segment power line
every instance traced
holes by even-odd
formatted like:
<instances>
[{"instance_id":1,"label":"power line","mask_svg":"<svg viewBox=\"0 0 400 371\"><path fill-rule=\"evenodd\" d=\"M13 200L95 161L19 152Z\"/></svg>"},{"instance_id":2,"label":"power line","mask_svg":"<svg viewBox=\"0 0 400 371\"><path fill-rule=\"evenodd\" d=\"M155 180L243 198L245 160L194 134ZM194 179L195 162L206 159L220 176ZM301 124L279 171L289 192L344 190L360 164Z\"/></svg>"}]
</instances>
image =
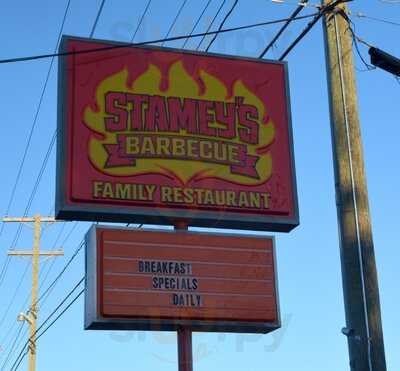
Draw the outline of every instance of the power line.
<instances>
[{"instance_id":1,"label":"power line","mask_svg":"<svg viewBox=\"0 0 400 371\"><path fill-rule=\"evenodd\" d=\"M166 41L174 41L188 38L193 38L224 33L259 27L264 26L277 24L285 22L290 18L284 18L275 20L255 23L252 24L213 31L179 36L134 43L123 43L115 45L103 47L93 48L82 50L49 54L45 54L5 59L0 60L0 64L16 63L30 61L55 57L61 57L71 55L76 55L93 53L110 50L128 48L134 46L140 46L144 45L155 44ZM313 13L306 15L297 17L293 19L293 21L306 19L317 15L320 13ZM351 1L353 0L340 0L342 1Z\"/></svg>"},{"instance_id":2,"label":"power line","mask_svg":"<svg viewBox=\"0 0 400 371\"><path fill-rule=\"evenodd\" d=\"M83 289L78 295L59 315L38 337L38 338L44 334L61 316L65 311L69 309L69 308L79 297L83 293ZM215 34L216 35L223 32L227 32L229 30L219 30L219 32L213 34ZM308 15L308 16L296 18L297 19L304 19L304 18L312 16L313 15ZM48 317L38 330L43 327L43 326L49 318L50 317ZM56 309L51 315L51 316L58 310L60 306L56 308ZM64 299L63 303L67 300L70 295L69 295ZM20 363L23 358L19 361L19 362L16 369L15 370L17 369ZM185 37L187 40L191 35ZM81 283L83 279L79 282L79 284ZM78 286L77 286L73 289L75 290ZM290 19L288 20L294 20L292 19L288 18ZM192 36L194 37L196 37L196 35ZM235 30L238 29L237 27ZM215 39L216 38L212 39L215 40ZM244 28L239 28L242 29ZM213 33L208 33L211 34Z\"/></svg>"},{"instance_id":3,"label":"power line","mask_svg":"<svg viewBox=\"0 0 400 371\"><path fill-rule=\"evenodd\" d=\"M190 36L191 36L199 23L205 12L209 6L211 4L212 0L208 0L208 1L204 7L202 11L194 25L189 35ZM186 38L181 48L182 49L184 49L186 45L189 40L189 38Z\"/></svg>"},{"instance_id":4,"label":"power line","mask_svg":"<svg viewBox=\"0 0 400 371\"><path fill-rule=\"evenodd\" d=\"M396 26L400 26L400 23L389 20L384 19L380 18L372 17L366 15L363 13L359 12L355 14L357 15L356 16L360 18L363 18L379 22Z\"/></svg>"},{"instance_id":5,"label":"power line","mask_svg":"<svg viewBox=\"0 0 400 371\"><path fill-rule=\"evenodd\" d=\"M335 1L331 1L333 2L328 5L321 8L321 9L314 17L300 34L285 51L278 60L282 61L291 51L306 35L320 19L323 16L328 12L334 9L338 5L342 3L353 1L354 0L337 0Z\"/></svg>"},{"instance_id":6,"label":"power line","mask_svg":"<svg viewBox=\"0 0 400 371\"><path fill-rule=\"evenodd\" d=\"M58 305L48 316L37 329L36 332L37 334L43 327L50 319L60 308L68 299L73 293L81 284L85 279L85 277L84 275L73 288L67 295ZM36 338L38 339L41 335L40 335Z\"/></svg>"},{"instance_id":7,"label":"power line","mask_svg":"<svg viewBox=\"0 0 400 371\"><path fill-rule=\"evenodd\" d=\"M40 291L46 281L48 276L53 268L55 263L55 259L53 259L48 270L47 271L39 287L39 289ZM70 237L77 226L79 222L75 222L71 229L66 236L61 244L61 246L64 246L66 242ZM56 247L56 241L53 246L53 251ZM57 240L58 242L58 239Z\"/></svg>"},{"instance_id":8,"label":"power line","mask_svg":"<svg viewBox=\"0 0 400 371\"><path fill-rule=\"evenodd\" d=\"M28 271L29 265L29 261L25 267L25 268L21 278L15 290L10 302L0 321L0 329L3 324L12 306L13 305L19 290L21 286Z\"/></svg>"},{"instance_id":9,"label":"power line","mask_svg":"<svg viewBox=\"0 0 400 371\"><path fill-rule=\"evenodd\" d=\"M54 324L76 301L80 296L84 293L85 289L82 289L78 294L68 305L68 306L64 308L62 312L45 328L37 337L37 339L38 339L48 331Z\"/></svg>"},{"instance_id":10,"label":"power line","mask_svg":"<svg viewBox=\"0 0 400 371\"><path fill-rule=\"evenodd\" d=\"M20 167L18 172L16 181L13 188L9 203L7 207L6 216L9 213L12 201L15 196L16 188L19 181L24 163L26 159L27 154L31 141L33 133L41 107L44 96L48 83L54 61L55 55L51 60L50 66L46 76L45 83L43 87L39 102L29 136L28 140ZM52 147L54 144L56 137L54 134L51 140L50 145L46 153L44 161L41 168L29 200L28 205L25 210L24 216L26 215L30 207L37 190L39 184L48 160ZM55 53L57 51L65 24L70 5L71 0L68 1L64 14L59 32L55 49ZM102 2L98 11L92 28L90 33L90 37L93 37L96 28L106 0L102 0ZM2 229L4 225L3 222Z\"/></svg>"},{"instance_id":11,"label":"power line","mask_svg":"<svg viewBox=\"0 0 400 371\"><path fill-rule=\"evenodd\" d=\"M83 244L80 247L72 257L70 260L59 275L48 288L40 297L38 300L38 302L45 296L50 289L54 287L55 284L72 261L75 257L79 251ZM39 328L38 331L41 329L48 320L60 307L68 298L71 294L71 292L64 300L43 323ZM219 29L219 32L222 28L223 24L227 18L226 16L222 24ZM45 330L39 337L48 329L51 325L49 327L45 329ZM233 7L230 12L227 14L229 15L233 9ZM78 284L78 286L81 282L81 280ZM77 285L76 287L73 289L76 289ZM170 31L172 28L171 26ZM57 316L56 321L58 317Z\"/></svg>"},{"instance_id":12,"label":"power line","mask_svg":"<svg viewBox=\"0 0 400 371\"><path fill-rule=\"evenodd\" d=\"M38 188L42 177L47 166L47 164L54 146L57 134L57 129L53 134L51 139L40 169L30 196L26 207L24 213L25 217L29 211ZM62 33L64 26L70 3L70 0L69 0L67 6L59 33L58 38L56 49L57 49L61 39ZM101 13L105 2L105 0L103 0L98 11L95 21L90 34L90 37L92 37L94 33ZM49 71L47 77L46 82L43 89L40 101L40 103L36 112L35 121L40 110L42 99L47 86L48 79L51 68L50 66ZM54 62L54 57L52 57L51 64ZM17 240L18 239L14 239L16 244ZM14 246L10 249L12 249L16 246Z\"/></svg>"},{"instance_id":13,"label":"power line","mask_svg":"<svg viewBox=\"0 0 400 371\"><path fill-rule=\"evenodd\" d=\"M41 168L37 177L32 191L23 215L26 216L30 208L39 185L51 153L51 151L55 142L55 134L54 134L42 164ZM14 302L18 292L28 271L29 266L29 262L27 262L26 266L24 271L13 295L10 303L7 308L7 309L0 322L0 327L1 327L11 307ZM17 232L16 236L11 246L11 250L15 249L15 247L20 235L22 227L22 224L20 224L21 228ZM7 269L6 269L2 278L0 285L4 282L5 274L6 276ZM8 258L7 264L7 268L8 268L10 260Z\"/></svg>"},{"instance_id":14,"label":"power line","mask_svg":"<svg viewBox=\"0 0 400 371\"><path fill-rule=\"evenodd\" d=\"M37 177L26 208L24 214L24 216L26 216L32 204L33 200L35 196L41 180L47 165L47 163L50 157L51 153L52 150L55 143L56 138L56 134L54 133L51 139L49 146L47 150Z\"/></svg>"},{"instance_id":15,"label":"power line","mask_svg":"<svg viewBox=\"0 0 400 371\"><path fill-rule=\"evenodd\" d=\"M41 294L36 303L37 305L42 299L46 301L46 299L58 281L75 258L83 247L84 243L82 242L70 259L58 275L45 291ZM105 1L103 1L100 6L100 8L96 18L94 26L92 29L90 36L91 37L93 36L99 17ZM47 152L49 154L54 144L55 139L57 131L55 132L52 140ZM42 166L41 170L38 178L39 180L42 174L47 163L47 157ZM64 240L64 242L68 239L77 224L76 222L74 226L71 230L67 236ZM142 20L150 4L151 0L147 4L147 6L142 16ZM38 329L37 332L45 324L50 317L50 315ZM45 279L53 266L52 263L46 275ZM57 307L55 311L59 310L58 309L69 296ZM57 242L61 235L62 229L56 240ZM18 291L20 284L14 294L14 298ZM34 190L37 188L38 182L36 182ZM24 273L20 283L21 284L25 275ZM8 314L9 307L6 313ZM13 300L9 303L12 304ZM139 27L141 21L139 21ZM80 280L79 284L82 282ZM18 339L16 337L15 341ZM175 22L177 18L176 16Z\"/></svg>"},{"instance_id":16,"label":"power line","mask_svg":"<svg viewBox=\"0 0 400 371\"><path fill-rule=\"evenodd\" d=\"M46 89L47 88L55 57L52 57L40 97L31 127L30 131L23 155L12 190L5 214L8 215L15 196L16 191L30 146L33 134L41 107ZM70 0L68 0L64 13L59 32L55 49L53 50L56 52L58 48L70 6ZM10 256L7 256L0 273L0 288L4 281L10 262ZM16 234L11 245L11 249L14 249L17 242L18 242L22 229L22 224L18 225ZM35 193L36 193L35 186L24 212L24 216L26 216L28 212ZM2 233L5 223L3 221L0 233ZM29 264L27 264L24 274L25 275Z\"/></svg>"},{"instance_id":17,"label":"power line","mask_svg":"<svg viewBox=\"0 0 400 371\"><path fill-rule=\"evenodd\" d=\"M19 367L22 361L26 356L27 355L29 350L28 351L28 347L25 352L24 352L22 356L16 365L16 366L14 369L15 363L14 364L12 367L11 371L16 371Z\"/></svg>"},{"instance_id":18,"label":"power line","mask_svg":"<svg viewBox=\"0 0 400 371\"><path fill-rule=\"evenodd\" d=\"M206 34L217 34L225 32L229 32L235 30L261 26L262 25L279 23L288 21L288 18L283 20L278 20L258 23L256 24L238 27L227 29L221 29L221 28L217 31L198 34L186 36L180 36L172 38L168 38L169 40L174 39L178 39L190 37L194 37L203 36ZM104 48L96 48L98 49L93 49L75 52L72 53L75 54L82 52L86 52L84 53L96 51L100 49L104 50ZM298 19L302 19L307 18L312 16L315 17L315 14L303 16L300 17L292 18L292 20ZM122 47L126 47L127 45L117 45L115 46L105 48L108 49L113 49ZM48 152L49 153L52 147L52 144L54 144L54 140L52 139ZM42 169L43 169L47 162L46 160ZM55 133L52 138L55 140ZM232 6L231 11L234 10ZM65 54L64 52L59 54ZM35 185L35 189L38 187ZM145 44L143 43L137 43L140 44ZM225 21L227 18L225 16ZM71 52L67 54L72 54ZM41 175L42 171L41 172L39 175ZM40 177L37 178L40 180ZM229 15L230 13L226 14Z\"/></svg>"},{"instance_id":19,"label":"power line","mask_svg":"<svg viewBox=\"0 0 400 371\"><path fill-rule=\"evenodd\" d=\"M28 329L26 326L23 332L22 331L22 336L19 340L18 344L16 345L15 349L19 349L19 347L20 347L23 340L25 336L26 334L27 336ZM23 325L22 328L24 328Z\"/></svg>"},{"instance_id":20,"label":"power line","mask_svg":"<svg viewBox=\"0 0 400 371\"><path fill-rule=\"evenodd\" d=\"M84 276L74 287L52 312L35 332L35 336L39 331L49 320L67 300L85 279ZM54 325L54 324L72 305L83 293L85 289L82 289L78 294L60 313L40 334L36 337L36 341L37 340ZM30 337L25 343L22 348L20 352L15 360L13 365L10 370L12 371L16 371L19 365L24 357L23 353L25 349L28 345L30 341Z\"/></svg>"},{"instance_id":21,"label":"power line","mask_svg":"<svg viewBox=\"0 0 400 371\"><path fill-rule=\"evenodd\" d=\"M53 147L55 142L57 130L56 130L51 140L37 177L31 194L24 212L24 216L26 216L31 206L47 164ZM28 262L10 303L5 314L0 322L0 328L9 311L11 306L15 300L17 294L26 275L30 263ZM40 109L45 90L46 90L51 69L54 61L55 55L52 58L50 66L42 92L38 107L36 111L34 122L35 124ZM58 49L69 8L71 0L68 0L59 33L55 51ZM90 35L93 36L105 2L105 0L103 0L97 13ZM10 257L7 255L6 263L3 267L0 279L0 287L4 281L10 261ZM11 249L14 249L20 235L22 228L21 223L18 228L17 233L12 244ZM24 155L24 162L27 152L27 145ZM28 141L30 145L31 136ZM21 168L22 170L23 163L21 163ZM33 133L33 127L30 132Z\"/></svg>"},{"instance_id":22,"label":"power line","mask_svg":"<svg viewBox=\"0 0 400 371\"><path fill-rule=\"evenodd\" d=\"M276 35L261 53L258 58L263 58L266 53L270 50L282 34L290 24L295 17L303 10L308 1L309 0L305 0L300 3L296 9L291 15L289 19L281 28Z\"/></svg>"},{"instance_id":23,"label":"power line","mask_svg":"<svg viewBox=\"0 0 400 371\"><path fill-rule=\"evenodd\" d=\"M16 371L23 359L26 355L28 353L28 349L27 346L29 343L29 341L26 341L26 342L23 347L22 347L20 352L14 362L10 369L10 371ZM24 352L25 350L25 354Z\"/></svg>"},{"instance_id":24,"label":"power line","mask_svg":"<svg viewBox=\"0 0 400 371\"><path fill-rule=\"evenodd\" d=\"M184 0L179 9L165 37L165 39L168 39L169 35L176 23L184 7L187 2L187 0ZM164 40L161 44L161 46L163 46L165 42Z\"/></svg>"},{"instance_id":25,"label":"power line","mask_svg":"<svg viewBox=\"0 0 400 371\"><path fill-rule=\"evenodd\" d=\"M54 266L55 260L53 259L49 268L40 284L39 289L40 290L43 286L46 281L49 274L53 266ZM64 246L66 242L70 237L78 224L78 222L75 222L73 226L64 239L61 244L61 246ZM67 223L63 223L62 228L57 237L55 241L51 250L51 251L55 251L56 245ZM67 265L60 275L59 275L55 281L57 281L65 271L66 269L75 257L75 252L72 257L72 260L67 262ZM53 281L49 288L47 288L45 293L41 294L43 296L54 288L54 286L55 282ZM30 295L28 295L24 303L23 307L21 311L24 309L30 297ZM35 304L37 305L41 299L41 296L40 296ZM39 279L42 275L43 270L42 272L41 270L39 277ZM80 245L78 249L82 248L81 247ZM45 264L47 263L46 261Z\"/></svg>"},{"instance_id":26,"label":"power line","mask_svg":"<svg viewBox=\"0 0 400 371\"><path fill-rule=\"evenodd\" d=\"M14 349L16 343L18 339L21 334L23 327L23 322L22 324L21 322L20 327L17 331L17 334L11 346L6 358L3 363L1 367L1 371L3 371L5 367L8 363L8 361Z\"/></svg>"},{"instance_id":27,"label":"power line","mask_svg":"<svg viewBox=\"0 0 400 371\"><path fill-rule=\"evenodd\" d=\"M61 237L67 224L68 223L62 223L61 227L53 244L51 251L55 250L59 240ZM47 265L48 261L45 261L43 265L43 267L39 274L39 281L43 275L44 269ZM43 284L44 279L41 283L39 287L39 290ZM56 260L52 260L52 263L50 267L52 266L55 261ZM47 277L47 275L50 269L49 269L46 274L45 277ZM60 245L63 246L63 243ZM47 214L50 215L50 213Z\"/></svg>"},{"instance_id":28,"label":"power line","mask_svg":"<svg viewBox=\"0 0 400 371\"><path fill-rule=\"evenodd\" d=\"M130 41L131 43L133 42L140 27L142 23L152 1L153 0L148 0L147 4L143 13L142 14L140 19Z\"/></svg>"},{"instance_id":29,"label":"power line","mask_svg":"<svg viewBox=\"0 0 400 371\"><path fill-rule=\"evenodd\" d=\"M54 250L57 244L57 243L61 236L64 229L67 224L67 223L64 222L60 231L57 236L56 240L53 244L52 250ZM5 343L6 340L11 333L15 326L16 326L17 322L14 321L13 323L7 332L2 341L0 344ZM51 269L54 265L55 260L53 260L45 276L40 285L39 289L42 289L41 288L46 280L49 273L50 273ZM64 239L61 245L62 247L65 244L67 239L69 238L77 224L77 222L75 222L75 224ZM25 300L19 312L21 312L25 311L25 308L30 298L30 293ZM41 271L39 277L41 277L43 271ZM43 263L46 264L47 262ZM25 276L26 272L24 275Z\"/></svg>"},{"instance_id":30,"label":"power line","mask_svg":"<svg viewBox=\"0 0 400 371\"><path fill-rule=\"evenodd\" d=\"M229 17L230 16L237 5L238 4L238 0L235 0L235 1L231 8L225 16L220 25L218 29L218 31L220 31ZM216 33L205 50L207 52L212 45L216 39L218 35L218 33Z\"/></svg>"},{"instance_id":31,"label":"power line","mask_svg":"<svg viewBox=\"0 0 400 371\"><path fill-rule=\"evenodd\" d=\"M221 11L223 7L226 2L226 0L223 0L220 5L217 11L209 25L206 30L206 33L208 33L216 19ZM207 35L205 33L201 39L196 48L196 52L199 49L202 43Z\"/></svg>"},{"instance_id":32,"label":"power line","mask_svg":"<svg viewBox=\"0 0 400 371\"><path fill-rule=\"evenodd\" d=\"M106 0L102 0L101 4L99 8L94 22L91 30L90 35L89 37L92 38L97 27L98 22L100 17L103 10L104 5Z\"/></svg>"},{"instance_id":33,"label":"power line","mask_svg":"<svg viewBox=\"0 0 400 371\"><path fill-rule=\"evenodd\" d=\"M36 341L46 332L47 332L49 328L53 326L56 321L68 310L77 299L81 296L85 289L82 289L74 299L68 304L50 324L36 337ZM46 319L39 328L35 332L35 336L44 325L57 311L66 301L79 286L83 281L85 277L83 277L67 295ZM21 360L17 361L21 356L24 357L22 354L24 350L28 345L30 341L30 337L26 342L22 348L13 365L11 368L12 371L16 371ZM14 370L14 367L18 361L18 365Z\"/></svg>"},{"instance_id":34,"label":"power line","mask_svg":"<svg viewBox=\"0 0 400 371\"><path fill-rule=\"evenodd\" d=\"M39 297L36 303L40 303L41 300L44 300L44 298L54 287L65 272L69 266L79 253L82 249L85 244L84 241L82 241L71 257L63 268L52 282L47 288Z\"/></svg>"},{"instance_id":35,"label":"power line","mask_svg":"<svg viewBox=\"0 0 400 371\"><path fill-rule=\"evenodd\" d=\"M246 28L254 27L256 26L274 23L279 23L283 21L287 22L288 18L284 20L279 20L267 22L264 22L252 25L237 27L233 29L228 29L222 30L222 28L215 32L208 32L208 34L218 34L224 32ZM314 15L309 15L300 17L293 18L289 18L289 20L300 19L309 18L307 17L316 16ZM191 35L188 37L194 37L204 35L204 33L201 34ZM181 37L177 37L173 38L168 38L170 39L174 39L183 38ZM88 53L88 50L83 51ZM338 3L340 1L338 1L334 3ZM226 15L228 15L232 12L230 12ZM183 36L186 38L189 36ZM225 17L226 21L227 17ZM122 46L118 46L116 47L120 47ZM93 51L93 50L94 49L90 50ZM232 8L231 11L233 10Z\"/></svg>"},{"instance_id":36,"label":"power line","mask_svg":"<svg viewBox=\"0 0 400 371\"><path fill-rule=\"evenodd\" d=\"M10 209L15 196L17 186L19 182L25 162L27 155L31 142L33 134L41 107L46 89L48 84L54 61L54 56L50 63L42 90L37 108L34 117L28 137L28 138L23 155L12 190L6 210L5 215L9 215ZM68 0L64 13L61 24L57 39L56 46L53 53L56 53L58 48L59 43L61 39L62 34L69 9L71 0ZM5 222L3 222L1 227L0 234L1 235L3 231Z\"/></svg>"},{"instance_id":37,"label":"power line","mask_svg":"<svg viewBox=\"0 0 400 371\"><path fill-rule=\"evenodd\" d=\"M371 65L367 62L366 61L361 52L359 48L359 42L371 47L372 46L362 40L356 35L356 30L355 32L356 27L354 23L349 17L343 10L341 10L337 13L340 15L344 18L348 25L348 30L351 32L352 36L352 42L357 54L362 62L366 68L366 70L360 70L357 68L360 72L364 72L369 71L376 69L376 67Z\"/></svg>"},{"instance_id":38,"label":"power line","mask_svg":"<svg viewBox=\"0 0 400 371\"><path fill-rule=\"evenodd\" d=\"M321 3L310 3L308 0L307 2L302 0L295 1L281 0L269 0L274 4L279 5L283 4L284 5L301 6L305 8L307 7L311 7L319 9L321 8Z\"/></svg>"},{"instance_id":39,"label":"power line","mask_svg":"<svg viewBox=\"0 0 400 371\"><path fill-rule=\"evenodd\" d=\"M10 343L12 342L12 338L15 337L18 332L18 327L16 330L13 336L13 337L10 338L10 340L8 339L12 332L16 326L17 325L17 321L13 321L12 325L9 329L7 333L4 337L3 335L1 342L0 340L0 345L2 349L5 349L9 347L4 344ZM2 353L0 354L0 358L2 358L6 355L3 353Z\"/></svg>"}]
</instances>

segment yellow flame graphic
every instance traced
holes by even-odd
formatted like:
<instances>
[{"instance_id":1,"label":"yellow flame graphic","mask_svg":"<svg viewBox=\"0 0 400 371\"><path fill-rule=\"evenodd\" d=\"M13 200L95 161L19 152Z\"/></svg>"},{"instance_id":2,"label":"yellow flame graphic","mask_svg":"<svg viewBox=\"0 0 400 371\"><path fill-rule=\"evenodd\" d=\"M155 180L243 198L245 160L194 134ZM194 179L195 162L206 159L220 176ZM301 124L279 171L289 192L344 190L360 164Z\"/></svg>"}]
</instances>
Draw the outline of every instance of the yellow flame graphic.
<instances>
[{"instance_id":1,"label":"yellow flame graphic","mask_svg":"<svg viewBox=\"0 0 400 371\"><path fill-rule=\"evenodd\" d=\"M98 86L96 92L96 100L99 110L94 112L88 105L84 112L84 123L93 131L102 135L103 140L92 136L89 142L89 156L92 163L104 174L118 176L133 176L145 173L153 173L174 174L185 183L197 174L196 179L213 177L245 185L254 185L262 183L270 178L272 171L272 158L268 150L257 154L257 149L264 148L273 141L275 133L274 125L272 121L263 124L262 120L265 115L265 107L261 100L249 91L241 80L234 81L232 97L228 97L228 91L225 85L214 76L202 70L198 74L204 85L204 93L200 95L200 88L194 79L187 73L181 61L173 63L168 72L168 90L160 90L162 74L159 68L154 65L150 64L146 72L141 75L128 86L128 68L106 78ZM235 102L235 96L243 97L245 104L256 106L259 113L259 144L255 145L246 144L249 155L260 156L256 166L259 179L250 178L243 175L231 173L229 166L222 164L215 164L197 161L183 160L167 158L161 159L138 158L135 166L105 167L108 155L103 144L117 144L117 134L106 131L104 123L104 119L107 115L105 111L105 94L110 91L137 94L143 94L208 100L213 101ZM213 122L208 125L215 128L225 128L217 122ZM229 141L233 143L243 144L238 137ZM182 130L179 135L183 137L191 135Z\"/></svg>"}]
</instances>

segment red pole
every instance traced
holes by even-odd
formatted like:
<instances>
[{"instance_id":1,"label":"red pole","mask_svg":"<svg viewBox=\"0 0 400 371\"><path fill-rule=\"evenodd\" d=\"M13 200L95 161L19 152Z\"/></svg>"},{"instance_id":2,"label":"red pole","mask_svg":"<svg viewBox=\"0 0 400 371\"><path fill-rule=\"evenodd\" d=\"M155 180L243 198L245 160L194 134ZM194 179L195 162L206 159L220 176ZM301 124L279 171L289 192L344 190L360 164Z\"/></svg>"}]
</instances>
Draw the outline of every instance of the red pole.
<instances>
[{"instance_id":1,"label":"red pole","mask_svg":"<svg viewBox=\"0 0 400 371\"><path fill-rule=\"evenodd\" d=\"M183 327L178 329L177 333L178 351L178 357L179 371L193 371L192 347L192 331L187 328Z\"/></svg>"},{"instance_id":2,"label":"red pole","mask_svg":"<svg viewBox=\"0 0 400 371\"><path fill-rule=\"evenodd\" d=\"M193 371L192 345L192 334L191 330L185 327L180 327L177 332L178 354L178 359L179 371ZM184 222L175 222L175 230L188 230L188 225Z\"/></svg>"}]
</instances>

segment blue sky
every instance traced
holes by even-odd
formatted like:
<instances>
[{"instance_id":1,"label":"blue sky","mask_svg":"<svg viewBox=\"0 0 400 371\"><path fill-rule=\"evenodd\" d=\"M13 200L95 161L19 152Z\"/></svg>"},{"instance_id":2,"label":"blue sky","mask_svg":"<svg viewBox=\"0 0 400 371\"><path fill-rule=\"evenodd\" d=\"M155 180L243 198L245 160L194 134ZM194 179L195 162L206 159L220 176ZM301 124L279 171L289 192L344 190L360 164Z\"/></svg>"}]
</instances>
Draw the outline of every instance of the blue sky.
<instances>
[{"instance_id":1,"label":"blue sky","mask_svg":"<svg viewBox=\"0 0 400 371\"><path fill-rule=\"evenodd\" d=\"M280 298L283 329L268 335L212 334L194 334L193 347L196 371L205 370L316 370L335 371L348 369L347 341L339 331L345 324L342 294L326 78L322 27L319 23L288 57L296 166L301 225L289 234L276 234ZM399 282L400 239L398 235L400 202L399 196L400 172L398 149L400 140L399 101L400 86L393 76L381 70L362 72L364 66L357 56L356 61L360 116L382 307L382 315L388 370L400 370L400 355L398 348L400 328L398 317L400 311ZM98 371L113 369L124 370L177 370L175 333L83 331L83 301L81 297L71 308L38 342L38 369L59 371L88 368ZM38 104L50 61L46 60L0 65L1 96L0 101L2 140L0 148L2 176L0 188L0 214L5 214ZM67 1L24 1L18 2L0 2L0 32L2 43L0 59L53 52ZM11 216L20 216L24 211L56 126L57 70L55 61L36 123L28 153L10 210ZM18 331L17 314L29 308L25 303L30 294L30 269L25 270L29 261L13 257L0 289L0 367L6 359L10 346ZM380 0L355 0L350 5L357 34L367 42L400 57L399 26L376 21L357 14L400 22L400 3ZM94 34L95 38L129 41L147 1L107 0ZM89 223L61 223L48 227L43 233L42 248L64 247L66 256L43 264L43 292L74 252L89 227ZM209 51L246 56L258 56L279 26L268 26L219 36ZM296 1L288 0L282 5L266 0L240 1L227 23L227 27L287 17L296 8ZM135 41L150 40L165 35L181 4L178 0L153 0ZM92 27L100 0L72 1L62 33L87 37ZM54 147L28 214L52 214L54 206L55 174L55 149ZM40 319L45 318L84 274L84 254L80 253L62 279L40 307ZM171 35L188 34L207 1L188 0ZM290 27L267 57L273 59L279 56L307 23L304 19ZM0 236L0 268L6 260L7 249L12 245L17 225L6 225ZM222 1L213 0L198 26L197 31L204 31ZM32 230L24 226L16 248L30 248L32 241ZM26 338L19 336L15 353L3 370L8 370ZM219 24L234 1L227 0L215 26ZM167 43L171 47L182 47L183 41ZM187 42L186 48L196 48L198 41ZM368 59L367 47L360 45L361 53ZM303 13L315 12L310 5ZM19 369L27 367L24 360Z\"/></svg>"}]
</instances>

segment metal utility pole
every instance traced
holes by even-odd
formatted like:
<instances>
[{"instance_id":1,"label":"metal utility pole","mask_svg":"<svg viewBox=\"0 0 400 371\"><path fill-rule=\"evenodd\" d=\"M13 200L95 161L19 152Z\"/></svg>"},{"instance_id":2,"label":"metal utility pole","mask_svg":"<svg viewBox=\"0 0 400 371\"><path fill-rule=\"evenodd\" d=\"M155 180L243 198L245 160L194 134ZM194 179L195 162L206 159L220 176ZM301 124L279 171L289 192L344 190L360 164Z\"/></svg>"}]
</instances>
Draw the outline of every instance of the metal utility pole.
<instances>
[{"instance_id":1,"label":"metal utility pole","mask_svg":"<svg viewBox=\"0 0 400 371\"><path fill-rule=\"evenodd\" d=\"M324 28L325 37L328 81L330 101L331 123L336 196L340 241L340 247L345 310L347 326L342 331L347 336L351 371L385 371L386 367L380 309L378 283L371 226L359 120L352 48L352 35L347 21L341 12L347 13L347 7L342 3L325 15ZM331 1L323 0L325 6Z\"/></svg>"},{"instance_id":2,"label":"metal utility pole","mask_svg":"<svg viewBox=\"0 0 400 371\"><path fill-rule=\"evenodd\" d=\"M32 256L32 289L31 306L27 315L22 313L18 316L18 320L26 320L30 327L29 347L28 360L28 371L36 371L36 333L38 313L38 300L37 296L38 292L39 264L39 260L40 256L45 256L49 257L54 256L62 256L64 252L60 250L52 251L40 251L41 222L52 223L57 222L53 217L42 217L38 214L32 218L27 217L19 218L3 218L3 222L34 223L34 239L32 251L20 251L12 250L8 252L8 255L13 256Z\"/></svg>"}]
</instances>

